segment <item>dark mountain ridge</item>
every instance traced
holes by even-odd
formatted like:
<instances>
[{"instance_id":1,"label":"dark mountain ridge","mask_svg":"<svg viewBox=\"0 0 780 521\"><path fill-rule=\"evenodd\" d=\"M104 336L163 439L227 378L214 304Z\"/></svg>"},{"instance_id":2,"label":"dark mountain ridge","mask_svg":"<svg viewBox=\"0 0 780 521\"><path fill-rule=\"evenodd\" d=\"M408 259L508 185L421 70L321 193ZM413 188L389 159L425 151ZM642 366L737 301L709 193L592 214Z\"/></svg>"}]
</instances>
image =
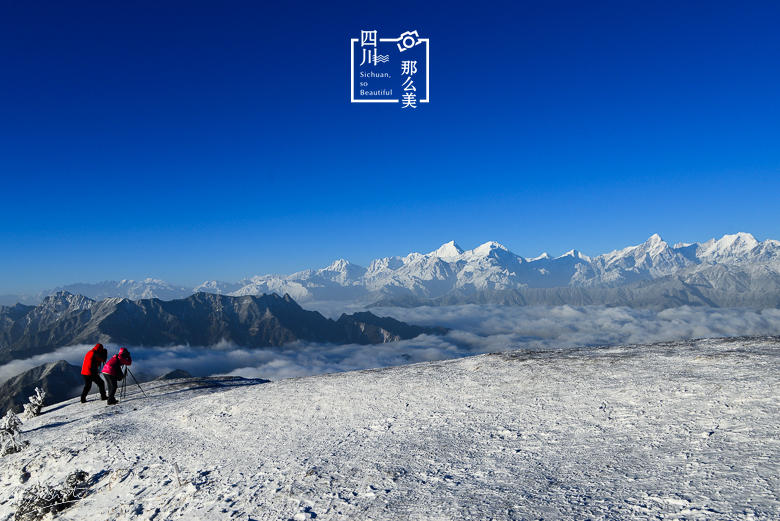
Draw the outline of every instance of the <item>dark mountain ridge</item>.
<instances>
[{"instance_id":1,"label":"dark mountain ridge","mask_svg":"<svg viewBox=\"0 0 780 521\"><path fill-rule=\"evenodd\" d=\"M0 363L50 352L62 346L100 342L136 346L160 346L179 345L210 346L223 342L245 347L265 347L278 346L299 340L312 342L373 344L412 338L421 334L442 334L446 329L414 326L368 313L345 314L336 321L326 318L318 312L303 309L288 295L281 297L276 294L234 297L210 293L197 293L183 299L165 301L158 299L133 300L114 298L96 301L66 292L59 292L48 297L38 306L18 305L0 308Z\"/></svg>"},{"instance_id":2,"label":"dark mountain ridge","mask_svg":"<svg viewBox=\"0 0 780 521\"><path fill-rule=\"evenodd\" d=\"M35 387L39 387L46 392L45 404L51 404L80 395L83 383L80 373L80 368L69 364L64 359L33 368L10 379L0 385L0 413L4 414L7 410L11 409L18 413L22 412L24 404L28 402L28 398L34 394ZM93 392L96 392L96 387L93 387Z\"/></svg>"}]
</instances>

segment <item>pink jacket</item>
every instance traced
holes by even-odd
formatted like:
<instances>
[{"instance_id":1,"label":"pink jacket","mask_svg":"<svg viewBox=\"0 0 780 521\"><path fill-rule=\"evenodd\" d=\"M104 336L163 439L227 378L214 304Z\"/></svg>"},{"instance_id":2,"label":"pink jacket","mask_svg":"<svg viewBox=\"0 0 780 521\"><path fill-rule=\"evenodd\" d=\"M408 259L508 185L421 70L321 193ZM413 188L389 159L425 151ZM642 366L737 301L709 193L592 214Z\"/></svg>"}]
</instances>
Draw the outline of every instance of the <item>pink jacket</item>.
<instances>
[{"instance_id":1,"label":"pink jacket","mask_svg":"<svg viewBox=\"0 0 780 521\"><path fill-rule=\"evenodd\" d=\"M118 354L111 357L105 364L101 372L117 377L122 377L123 375L121 365L131 365L132 361L129 351L125 348L121 348Z\"/></svg>"}]
</instances>

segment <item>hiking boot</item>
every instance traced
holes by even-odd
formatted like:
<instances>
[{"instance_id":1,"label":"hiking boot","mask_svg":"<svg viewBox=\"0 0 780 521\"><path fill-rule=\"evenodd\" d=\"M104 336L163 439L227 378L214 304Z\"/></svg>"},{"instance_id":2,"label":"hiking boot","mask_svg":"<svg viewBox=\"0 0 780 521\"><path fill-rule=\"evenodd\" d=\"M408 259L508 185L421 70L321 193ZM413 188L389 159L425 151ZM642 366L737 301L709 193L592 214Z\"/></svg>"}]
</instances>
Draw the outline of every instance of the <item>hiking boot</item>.
<instances>
[{"instance_id":1,"label":"hiking boot","mask_svg":"<svg viewBox=\"0 0 780 521\"><path fill-rule=\"evenodd\" d=\"M82 397L81 398L81 403L85 403L87 402L86 398Z\"/></svg>"},{"instance_id":2,"label":"hiking boot","mask_svg":"<svg viewBox=\"0 0 780 521\"><path fill-rule=\"evenodd\" d=\"M108 399L107 398L106 396L101 396L101 397L100 399L104 401Z\"/></svg>"},{"instance_id":3,"label":"hiking boot","mask_svg":"<svg viewBox=\"0 0 780 521\"><path fill-rule=\"evenodd\" d=\"M118 401L115 399L108 399L107 401L107 405L113 405L118 404Z\"/></svg>"}]
</instances>

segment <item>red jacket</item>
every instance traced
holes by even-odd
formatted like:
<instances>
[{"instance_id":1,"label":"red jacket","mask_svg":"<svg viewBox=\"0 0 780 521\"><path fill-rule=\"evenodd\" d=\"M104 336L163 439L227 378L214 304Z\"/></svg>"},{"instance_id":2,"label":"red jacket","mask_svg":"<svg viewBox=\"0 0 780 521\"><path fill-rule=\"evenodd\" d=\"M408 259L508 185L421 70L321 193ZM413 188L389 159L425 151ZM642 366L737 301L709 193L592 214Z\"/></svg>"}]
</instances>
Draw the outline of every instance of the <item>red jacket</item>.
<instances>
[{"instance_id":1,"label":"red jacket","mask_svg":"<svg viewBox=\"0 0 780 521\"><path fill-rule=\"evenodd\" d=\"M81 374L86 376L99 374L101 364L105 362L107 357L107 352L102 344L98 343L85 355L82 367Z\"/></svg>"},{"instance_id":2,"label":"red jacket","mask_svg":"<svg viewBox=\"0 0 780 521\"><path fill-rule=\"evenodd\" d=\"M132 361L129 351L125 348L121 348L118 354L113 356L107 361L102 370L102 372L119 378L123 377L121 365L131 365Z\"/></svg>"}]
</instances>

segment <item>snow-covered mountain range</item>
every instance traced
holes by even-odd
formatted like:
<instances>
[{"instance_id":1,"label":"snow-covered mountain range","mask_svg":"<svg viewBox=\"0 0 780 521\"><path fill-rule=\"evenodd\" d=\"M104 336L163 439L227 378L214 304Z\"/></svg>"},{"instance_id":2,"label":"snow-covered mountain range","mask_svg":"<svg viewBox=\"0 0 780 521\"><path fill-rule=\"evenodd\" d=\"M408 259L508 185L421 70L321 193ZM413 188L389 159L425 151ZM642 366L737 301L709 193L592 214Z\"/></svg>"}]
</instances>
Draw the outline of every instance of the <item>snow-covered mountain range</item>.
<instances>
[{"instance_id":1,"label":"snow-covered mountain range","mask_svg":"<svg viewBox=\"0 0 780 521\"><path fill-rule=\"evenodd\" d=\"M298 301L352 301L367 304L444 304L469 302L577 304L596 303L630 305L655 305L658 299L667 300L659 304L752 305L780 305L780 240L757 241L750 233L738 233L700 243L682 243L671 246L656 233L640 244L592 257L575 250L554 258L545 253L533 258L521 257L497 242L488 242L466 251L452 241L428 253L414 253L377 259L364 268L341 258L325 268L305 270L288 275L258 275L233 283L210 280L194 288L179 287L157 279L69 285L58 289L99 299L111 297L172 299L185 297L195 291L239 296L269 293L288 294Z\"/></svg>"}]
</instances>

